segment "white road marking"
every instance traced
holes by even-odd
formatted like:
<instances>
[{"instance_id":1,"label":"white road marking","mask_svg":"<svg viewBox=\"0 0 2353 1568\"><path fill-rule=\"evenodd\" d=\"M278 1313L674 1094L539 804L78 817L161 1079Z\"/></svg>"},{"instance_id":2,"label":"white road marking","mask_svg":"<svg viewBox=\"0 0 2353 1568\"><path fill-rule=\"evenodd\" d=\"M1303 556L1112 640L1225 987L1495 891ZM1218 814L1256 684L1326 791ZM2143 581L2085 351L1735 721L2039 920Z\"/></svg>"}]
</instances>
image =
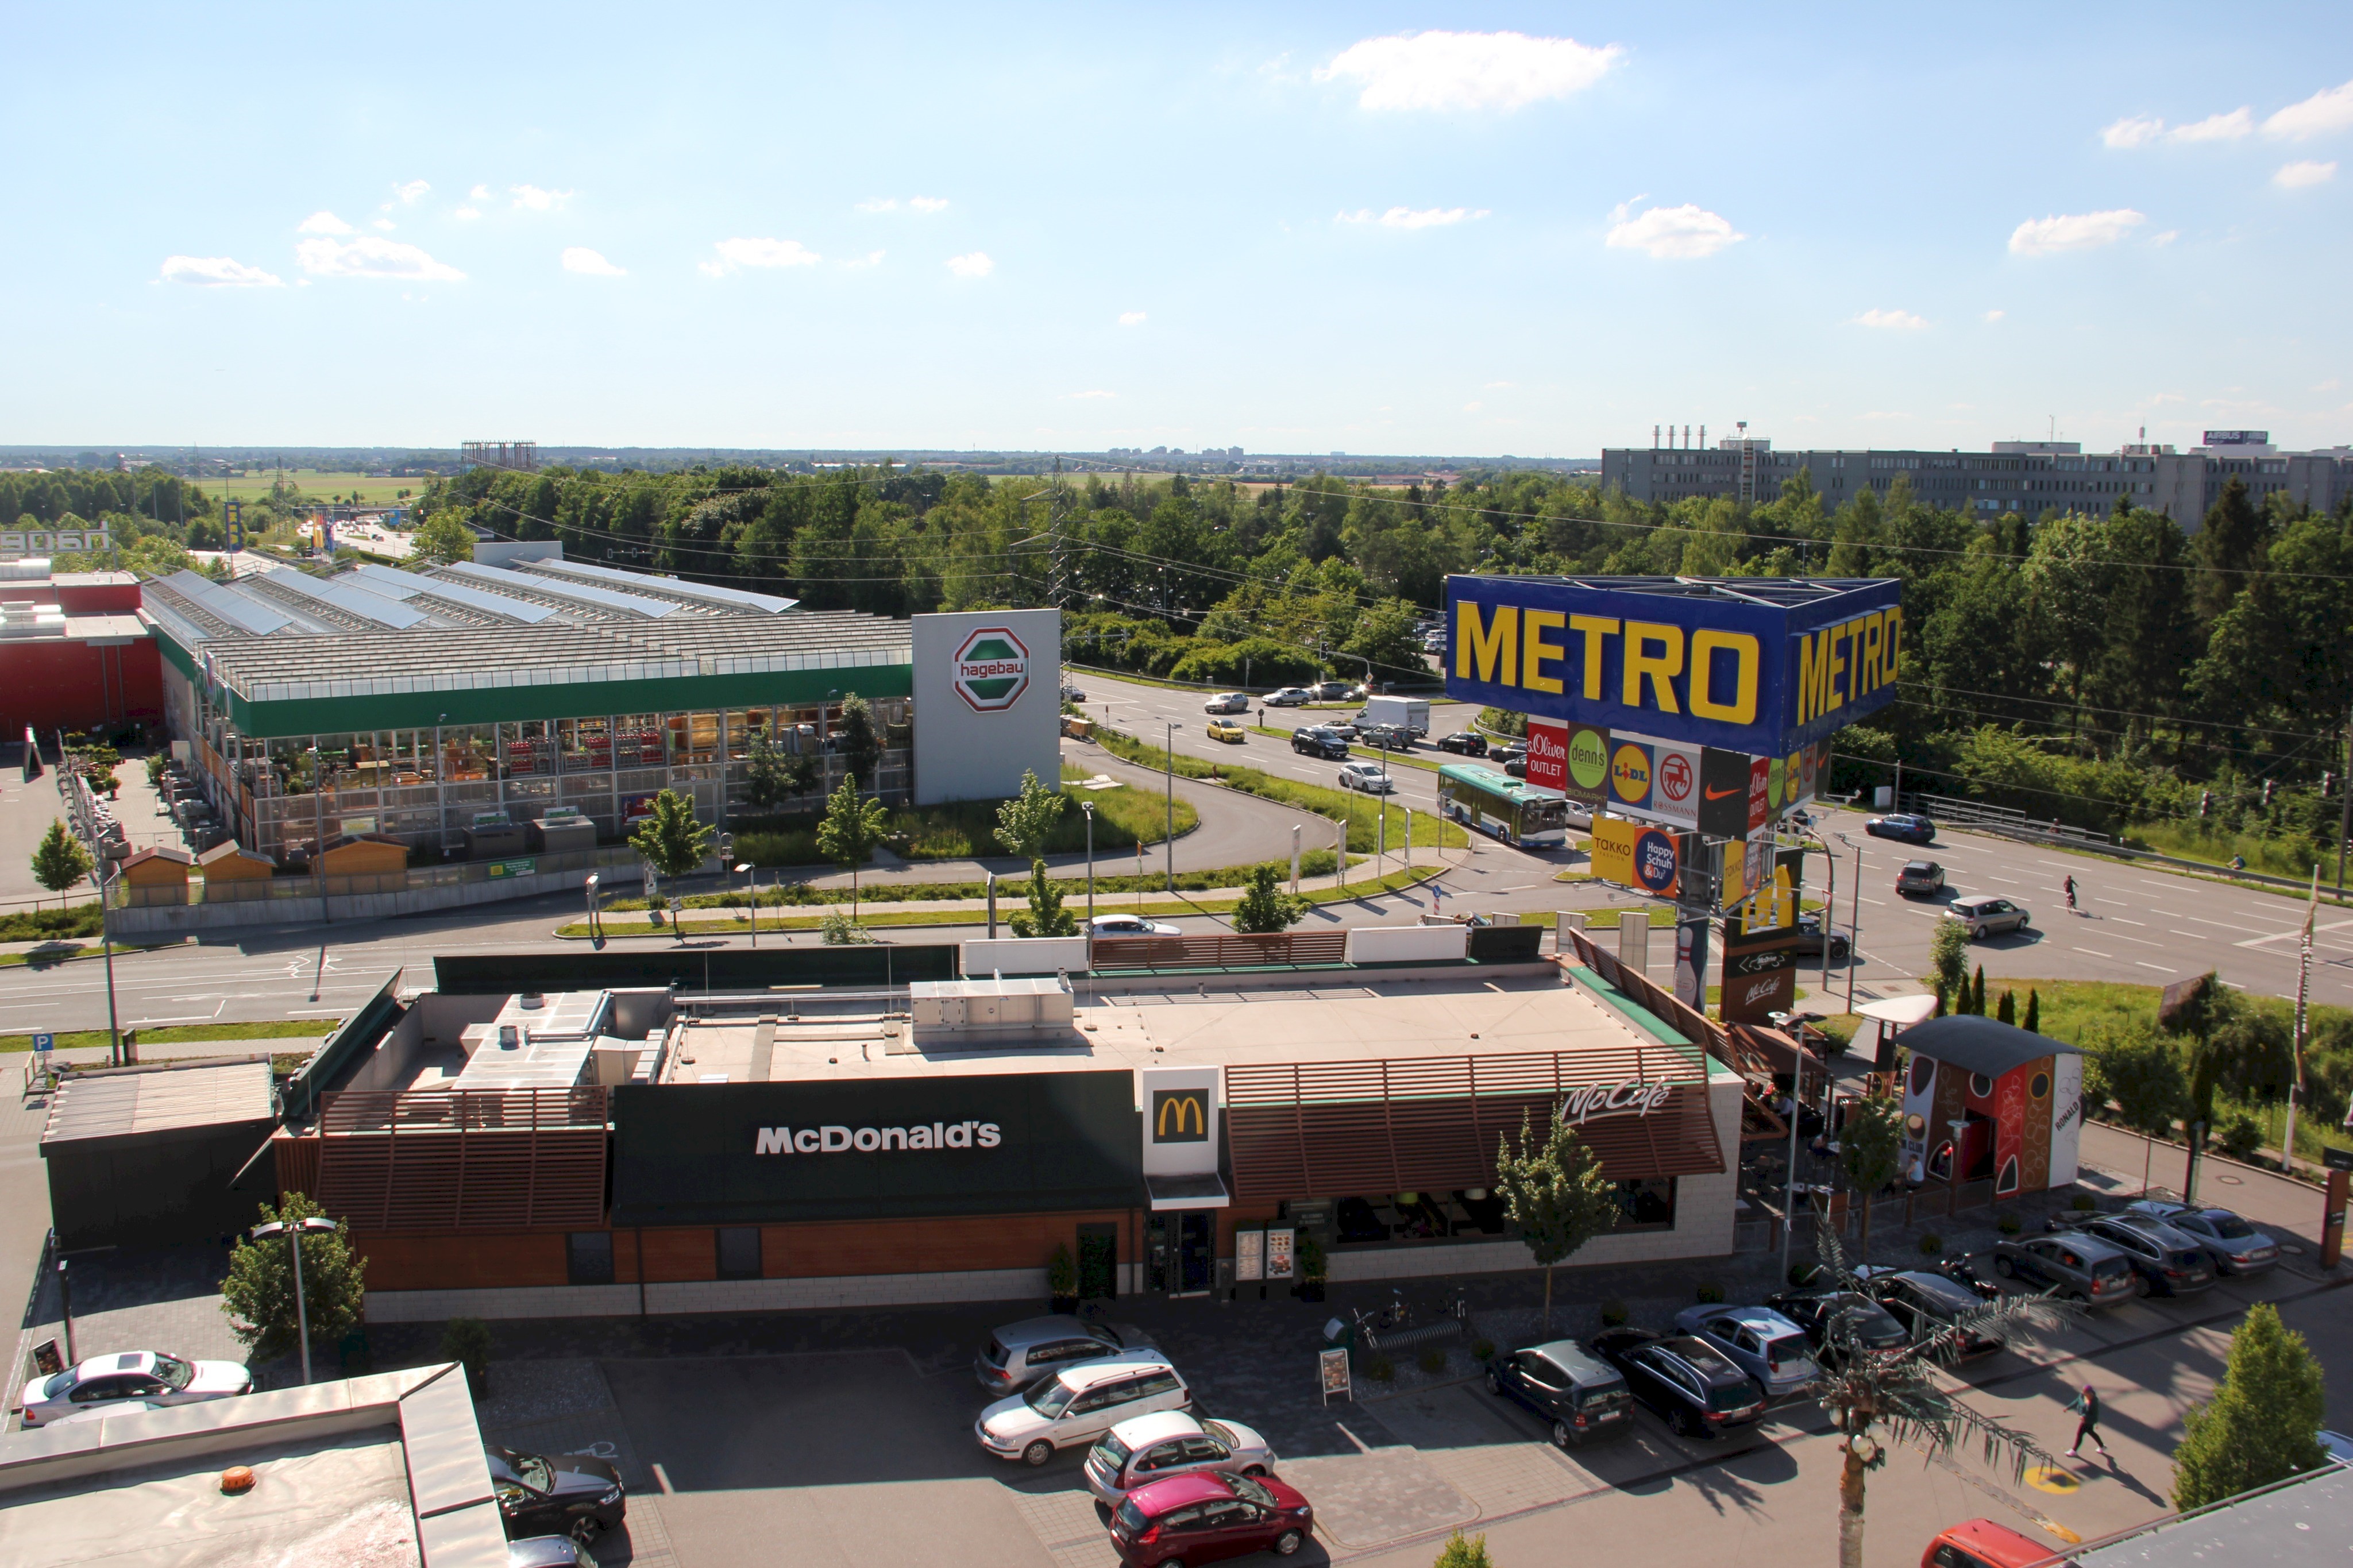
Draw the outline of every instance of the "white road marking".
<instances>
[{"instance_id":1,"label":"white road marking","mask_svg":"<svg viewBox=\"0 0 2353 1568\"><path fill-rule=\"evenodd\" d=\"M2200 917L2181 917L2192 922L2212 925L2222 929L2242 930L2245 929L2246 921L2219 921L2206 920Z\"/></svg>"},{"instance_id":2,"label":"white road marking","mask_svg":"<svg viewBox=\"0 0 2353 1568\"><path fill-rule=\"evenodd\" d=\"M2163 973L2169 973L2177 972L2169 967L2147 963L2144 961L2135 961L2137 966L2148 968Z\"/></svg>"},{"instance_id":3,"label":"white road marking","mask_svg":"<svg viewBox=\"0 0 2353 1568\"><path fill-rule=\"evenodd\" d=\"M2115 955L2094 950L2078 948L2076 951L2094 956L2098 956L2113 960Z\"/></svg>"},{"instance_id":4,"label":"white road marking","mask_svg":"<svg viewBox=\"0 0 2353 1568\"><path fill-rule=\"evenodd\" d=\"M1852 895L1862 902L1871 904L1876 907L1885 907L1883 900L1862 898L1859 895Z\"/></svg>"},{"instance_id":5,"label":"white road marking","mask_svg":"<svg viewBox=\"0 0 2353 1568\"><path fill-rule=\"evenodd\" d=\"M2138 927L2146 928L2146 922L2133 921L2121 917L2104 917L2117 923L2129 924Z\"/></svg>"},{"instance_id":6,"label":"white road marking","mask_svg":"<svg viewBox=\"0 0 2353 1568\"><path fill-rule=\"evenodd\" d=\"M2123 900L2108 900L2102 897L2092 900L2108 903L2119 907L2131 907Z\"/></svg>"}]
</instances>

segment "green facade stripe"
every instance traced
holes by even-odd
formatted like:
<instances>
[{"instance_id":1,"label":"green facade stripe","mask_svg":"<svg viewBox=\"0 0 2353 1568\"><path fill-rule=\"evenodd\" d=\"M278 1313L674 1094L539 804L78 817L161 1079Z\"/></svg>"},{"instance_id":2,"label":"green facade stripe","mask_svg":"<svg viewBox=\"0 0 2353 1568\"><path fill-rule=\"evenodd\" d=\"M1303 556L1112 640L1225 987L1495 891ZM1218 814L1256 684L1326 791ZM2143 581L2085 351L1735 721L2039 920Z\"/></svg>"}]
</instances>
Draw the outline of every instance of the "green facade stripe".
<instances>
[{"instance_id":1,"label":"green facade stripe","mask_svg":"<svg viewBox=\"0 0 2353 1568\"><path fill-rule=\"evenodd\" d=\"M524 685L361 695L339 698L252 701L232 689L226 693L227 715L241 734L258 738L343 733L564 719L598 718L614 715L820 704L830 690L873 700L912 696L911 663L826 669Z\"/></svg>"}]
</instances>

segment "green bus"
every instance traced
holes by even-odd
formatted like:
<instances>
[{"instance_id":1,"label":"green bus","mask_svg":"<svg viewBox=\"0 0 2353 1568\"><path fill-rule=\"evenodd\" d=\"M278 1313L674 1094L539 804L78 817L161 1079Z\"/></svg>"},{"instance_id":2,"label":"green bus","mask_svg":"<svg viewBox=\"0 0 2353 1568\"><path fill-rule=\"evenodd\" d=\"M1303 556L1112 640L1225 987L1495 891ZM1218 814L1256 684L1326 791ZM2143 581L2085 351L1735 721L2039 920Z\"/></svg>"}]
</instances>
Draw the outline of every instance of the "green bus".
<instances>
[{"instance_id":1,"label":"green bus","mask_svg":"<svg viewBox=\"0 0 2353 1568\"><path fill-rule=\"evenodd\" d=\"M1568 802L1562 793L1530 785L1496 769L1474 763L1450 763L1440 767L1439 800L1441 815L1514 845L1533 848L1558 847L1566 844L1568 823Z\"/></svg>"}]
</instances>

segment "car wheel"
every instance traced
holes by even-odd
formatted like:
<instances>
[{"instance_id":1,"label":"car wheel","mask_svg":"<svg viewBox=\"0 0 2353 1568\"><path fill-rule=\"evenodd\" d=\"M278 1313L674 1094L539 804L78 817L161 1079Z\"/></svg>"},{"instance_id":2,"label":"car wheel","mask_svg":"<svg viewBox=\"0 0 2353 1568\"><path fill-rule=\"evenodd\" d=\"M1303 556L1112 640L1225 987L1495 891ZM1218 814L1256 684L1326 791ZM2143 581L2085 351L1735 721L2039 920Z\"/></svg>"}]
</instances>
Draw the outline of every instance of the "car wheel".
<instances>
[{"instance_id":1,"label":"car wheel","mask_svg":"<svg viewBox=\"0 0 2353 1568\"><path fill-rule=\"evenodd\" d=\"M2134 1282L2134 1295L2139 1299L2146 1299L2153 1293L2153 1288L2149 1280L2145 1277L2136 1275Z\"/></svg>"},{"instance_id":2,"label":"car wheel","mask_svg":"<svg viewBox=\"0 0 2353 1568\"><path fill-rule=\"evenodd\" d=\"M585 1517L575 1520L569 1531L570 1539L583 1545L590 1543L598 1532L598 1524L593 1518Z\"/></svg>"},{"instance_id":3,"label":"car wheel","mask_svg":"<svg viewBox=\"0 0 2353 1568\"><path fill-rule=\"evenodd\" d=\"M1050 1440L1039 1439L1027 1446L1022 1452L1023 1460L1032 1467L1043 1467L1052 1457L1055 1450L1054 1446Z\"/></svg>"},{"instance_id":4,"label":"car wheel","mask_svg":"<svg viewBox=\"0 0 2353 1568\"><path fill-rule=\"evenodd\" d=\"M1495 1373L1491 1370L1484 1375L1484 1383L1491 1394L1501 1395L1504 1392L1501 1383Z\"/></svg>"},{"instance_id":5,"label":"car wheel","mask_svg":"<svg viewBox=\"0 0 2353 1568\"><path fill-rule=\"evenodd\" d=\"M1969 934L1972 940L1979 941L1984 940L1988 933L1988 928L1981 924L1970 926Z\"/></svg>"},{"instance_id":6,"label":"car wheel","mask_svg":"<svg viewBox=\"0 0 2353 1568\"><path fill-rule=\"evenodd\" d=\"M1276 1538L1271 1549L1275 1555L1286 1557L1294 1554L1303 1543L1303 1537L1300 1531L1294 1529L1285 1531Z\"/></svg>"},{"instance_id":7,"label":"car wheel","mask_svg":"<svg viewBox=\"0 0 2353 1568\"><path fill-rule=\"evenodd\" d=\"M1569 1448L1573 1442L1573 1435L1567 1424L1557 1420L1553 1423L1551 1432L1552 1439L1556 1447L1565 1450Z\"/></svg>"},{"instance_id":8,"label":"car wheel","mask_svg":"<svg viewBox=\"0 0 2353 1568\"><path fill-rule=\"evenodd\" d=\"M1993 1266L1998 1276L2005 1279L2016 1279L2016 1268L2011 1258L2003 1255L1997 1255Z\"/></svg>"},{"instance_id":9,"label":"car wheel","mask_svg":"<svg viewBox=\"0 0 2353 1568\"><path fill-rule=\"evenodd\" d=\"M1255 1464L1247 1467L1242 1473L1247 1477L1257 1478L1264 1478L1270 1473L1264 1466Z\"/></svg>"},{"instance_id":10,"label":"car wheel","mask_svg":"<svg viewBox=\"0 0 2353 1568\"><path fill-rule=\"evenodd\" d=\"M1693 1436L1693 1424L1689 1411L1678 1405L1671 1413L1668 1423L1670 1428L1676 1436L1687 1437Z\"/></svg>"}]
</instances>

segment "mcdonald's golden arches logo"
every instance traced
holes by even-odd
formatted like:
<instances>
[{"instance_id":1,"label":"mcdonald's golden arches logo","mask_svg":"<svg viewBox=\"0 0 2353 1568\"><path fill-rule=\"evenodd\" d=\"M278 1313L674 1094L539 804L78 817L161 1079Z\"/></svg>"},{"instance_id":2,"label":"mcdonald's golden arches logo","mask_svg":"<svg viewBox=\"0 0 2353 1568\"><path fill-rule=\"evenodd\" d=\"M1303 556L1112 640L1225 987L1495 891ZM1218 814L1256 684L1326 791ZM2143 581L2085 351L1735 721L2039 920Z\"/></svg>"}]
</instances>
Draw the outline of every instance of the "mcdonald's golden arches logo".
<instances>
[{"instance_id":1,"label":"mcdonald's golden arches logo","mask_svg":"<svg viewBox=\"0 0 2353 1568\"><path fill-rule=\"evenodd\" d=\"M1152 1096L1152 1141L1156 1143L1207 1142L1209 1136L1207 1111L1208 1091L1202 1089L1154 1089Z\"/></svg>"}]
</instances>

